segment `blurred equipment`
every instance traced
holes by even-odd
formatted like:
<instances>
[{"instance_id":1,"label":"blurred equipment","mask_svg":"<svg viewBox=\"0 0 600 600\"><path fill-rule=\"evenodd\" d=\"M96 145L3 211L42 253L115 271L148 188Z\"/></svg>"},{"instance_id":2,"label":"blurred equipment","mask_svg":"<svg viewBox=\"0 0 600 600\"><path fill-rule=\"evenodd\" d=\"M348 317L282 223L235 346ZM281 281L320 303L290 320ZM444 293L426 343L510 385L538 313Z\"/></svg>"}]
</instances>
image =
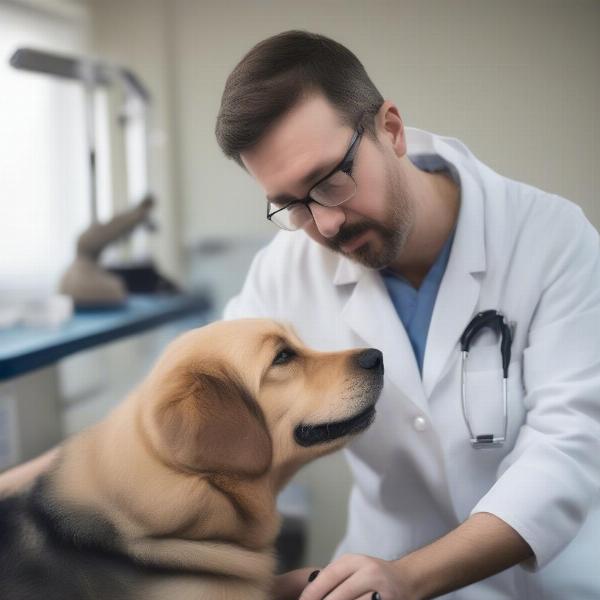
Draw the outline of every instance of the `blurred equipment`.
<instances>
[{"instance_id":1,"label":"blurred equipment","mask_svg":"<svg viewBox=\"0 0 600 600\"><path fill-rule=\"evenodd\" d=\"M90 206L91 226L80 235L77 244L77 257L64 275L60 284L61 292L72 297L77 308L92 308L113 307L126 301L128 292L140 293L171 292L178 291L175 286L158 272L149 258L145 257L142 263L111 265L110 269L101 267L99 263L100 254L108 245L131 234L138 225L145 225L149 229L156 229L148 217L155 200L148 186L148 130L147 125L151 94L132 72L122 67L83 57L64 56L29 48L19 48L10 57L10 64L17 69L46 74L65 79L80 81L83 85L85 94L87 146L90 177ZM143 197L141 202L115 216L105 224L98 221L95 96L97 88L115 86L122 91L122 105L119 110L118 121L122 128L126 148L127 186L129 205Z\"/></svg>"},{"instance_id":2,"label":"blurred equipment","mask_svg":"<svg viewBox=\"0 0 600 600\"><path fill-rule=\"evenodd\" d=\"M130 270L137 275L133 279L134 285L127 285L130 279L127 275L128 268L124 268L110 272L99 264L99 258L103 250L112 243L130 234L137 226L144 225L151 228L150 212L154 202L152 196L148 196L132 209L115 217L106 223L94 223L80 235L77 245L77 255L75 260L65 273L60 283L61 292L72 297L77 307L84 308L110 307L124 303L127 298L128 291L138 292L176 291L175 286L158 274L151 264L147 264L142 267L138 266Z\"/></svg>"}]
</instances>

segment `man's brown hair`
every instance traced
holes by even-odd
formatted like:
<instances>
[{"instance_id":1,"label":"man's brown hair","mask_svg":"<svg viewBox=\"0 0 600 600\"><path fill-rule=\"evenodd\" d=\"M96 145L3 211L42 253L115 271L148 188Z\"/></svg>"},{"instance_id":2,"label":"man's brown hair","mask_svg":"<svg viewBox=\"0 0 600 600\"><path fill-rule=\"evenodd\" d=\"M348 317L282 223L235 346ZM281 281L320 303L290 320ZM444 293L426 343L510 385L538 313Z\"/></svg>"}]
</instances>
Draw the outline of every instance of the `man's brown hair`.
<instances>
[{"instance_id":1,"label":"man's brown hair","mask_svg":"<svg viewBox=\"0 0 600 600\"><path fill-rule=\"evenodd\" d=\"M383 102L383 98L368 76L363 66L354 54L341 44L325 36L308 32L294 30L282 33L261 41L248 52L228 77L223 94L215 130L218 143L227 157L232 158L241 165L240 153L254 146L271 126L303 97L315 93L321 93L338 110L342 123L355 128L360 122L371 137L375 137L374 118Z\"/></svg>"}]
</instances>

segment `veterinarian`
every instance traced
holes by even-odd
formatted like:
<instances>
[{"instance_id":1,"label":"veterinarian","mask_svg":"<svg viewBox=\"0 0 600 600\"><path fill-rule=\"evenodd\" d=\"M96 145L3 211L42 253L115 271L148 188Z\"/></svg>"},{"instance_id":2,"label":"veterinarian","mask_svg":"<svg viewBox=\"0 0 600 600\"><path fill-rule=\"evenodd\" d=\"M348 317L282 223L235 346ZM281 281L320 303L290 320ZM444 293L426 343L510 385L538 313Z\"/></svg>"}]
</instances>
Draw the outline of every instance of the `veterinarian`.
<instances>
[{"instance_id":1,"label":"veterinarian","mask_svg":"<svg viewBox=\"0 0 600 600\"><path fill-rule=\"evenodd\" d=\"M398 106L382 97L355 56L340 44L318 35L291 31L261 42L237 65L226 83L216 127L217 139L226 155L244 167L266 193L269 219L284 230L255 257L242 291L226 308L226 318L265 316L291 322L305 342L321 350L373 345L383 351L387 378L373 426L352 443L346 454L354 477L347 530L334 559L307 583L307 569L286 574L277 580L276 597L306 600L405 599L441 597L462 600L600 598L597 544L600 534L600 258L598 235L578 207L564 199L501 176L478 160L462 142L404 126ZM466 349L459 339L471 331Z\"/></svg>"}]
</instances>

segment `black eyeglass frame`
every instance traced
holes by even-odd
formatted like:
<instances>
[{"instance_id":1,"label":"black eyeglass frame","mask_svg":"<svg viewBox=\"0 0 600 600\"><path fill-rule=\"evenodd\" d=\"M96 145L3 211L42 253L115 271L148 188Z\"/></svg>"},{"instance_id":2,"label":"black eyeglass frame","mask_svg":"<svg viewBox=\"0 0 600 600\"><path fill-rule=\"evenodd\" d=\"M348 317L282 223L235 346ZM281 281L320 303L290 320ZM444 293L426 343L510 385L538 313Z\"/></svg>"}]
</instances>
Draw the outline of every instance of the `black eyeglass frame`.
<instances>
[{"instance_id":1,"label":"black eyeglass frame","mask_svg":"<svg viewBox=\"0 0 600 600\"><path fill-rule=\"evenodd\" d=\"M312 198L310 194L317 187L337 172L341 171L348 175L357 185L352 176L352 171L355 157L358 146L364 132L364 127L360 124L354 132L347 151L343 158L334 168L312 185L306 197L302 199L296 199L292 200L284 206L272 212L269 212L272 202L267 202L267 219L271 222L273 216L295 204L302 204L306 206L310 212L309 203L314 202L320 206L329 207L338 206L350 200L354 195L336 204L323 204Z\"/></svg>"}]
</instances>

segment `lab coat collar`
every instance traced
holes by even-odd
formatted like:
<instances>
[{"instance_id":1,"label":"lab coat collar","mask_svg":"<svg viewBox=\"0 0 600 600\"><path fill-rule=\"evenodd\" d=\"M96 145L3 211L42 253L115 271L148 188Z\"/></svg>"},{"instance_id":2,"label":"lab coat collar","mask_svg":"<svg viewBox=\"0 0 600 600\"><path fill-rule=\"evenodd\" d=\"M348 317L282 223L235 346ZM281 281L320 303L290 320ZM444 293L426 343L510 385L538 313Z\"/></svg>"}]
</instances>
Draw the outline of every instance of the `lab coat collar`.
<instances>
[{"instance_id":1,"label":"lab coat collar","mask_svg":"<svg viewBox=\"0 0 600 600\"><path fill-rule=\"evenodd\" d=\"M423 412L428 413L427 404L416 359L406 331L396 312L383 280L377 271L364 269L363 273L357 282L342 310L342 318L355 333L368 345L383 352L386 376L402 393L406 399L420 408Z\"/></svg>"},{"instance_id":2,"label":"lab coat collar","mask_svg":"<svg viewBox=\"0 0 600 600\"><path fill-rule=\"evenodd\" d=\"M442 138L420 130L406 128L409 154L438 154L457 169L461 186L461 204L453 244L445 273L440 286L429 330L422 376L419 372L411 345L405 330L396 313L379 273L340 256L333 281L335 285L356 284L343 310L343 318L365 341L381 349L387 361L401 361L386 371L390 378L414 403L427 413L427 398L443 374L458 340L475 309L479 297L480 281L475 275L486 270L484 222L483 187L476 170L476 159L462 143L452 138ZM370 310L365 314L366 305Z\"/></svg>"},{"instance_id":3,"label":"lab coat collar","mask_svg":"<svg viewBox=\"0 0 600 600\"><path fill-rule=\"evenodd\" d=\"M457 244L456 240L460 234L465 233L461 242L460 261L466 272L474 273L485 272L486 266L483 219L483 204L481 200L482 189L468 165L464 164L466 160L477 161L464 144L455 138L441 137L419 129L405 127L409 157L420 154L437 154L455 167L461 179L461 205L453 249ZM333 282L336 286L356 283L369 269L343 256L339 256ZM461 209L465 202L470 203L469 210Z\"/></svg>"},{"instance_id":4,"label":"lab coat collar","mask_svg":"<svg viewBox=\"0 0 600 600\"><path fill-rule=\"evenodd\" d=\"M422 372L422 379L425 395L429 397L451 363L450 359L466 326L476 310L480 295L481 275L486 269L483 189L467 168L454 162L460 174L461 188L461 204L453 243L447 266L439 288L429 328Z\"/></svg>"},{"instance_id":5,"label":"lab coat collar","mask_svg":"<svg viewBox=\"0 0 600 600\"><path fill-rule=\"evenodd\" d=\"M459 140L454 138L438 136L422 130L406 127L407 144L409 157L417 155L438 155L453 166L460 180L461 192L461 203L452 251L453 258L458 260L462 271L470 273L486 272L486 260L484 233L483 188L480 182L476 167L478 161L466 146Z\"/></svg>"},{"instance_id":6,"label":"lab coat collar","mask_svg":"<svg viewBox=\"0 0 600 600\"><path fill-rule=\"evenodd\" d=\"M339 256L338 263L333 281L335 285L343 285L356 283L360 278L370 270L369 269L342 256Z\"/></svg>"}]
</instances>

